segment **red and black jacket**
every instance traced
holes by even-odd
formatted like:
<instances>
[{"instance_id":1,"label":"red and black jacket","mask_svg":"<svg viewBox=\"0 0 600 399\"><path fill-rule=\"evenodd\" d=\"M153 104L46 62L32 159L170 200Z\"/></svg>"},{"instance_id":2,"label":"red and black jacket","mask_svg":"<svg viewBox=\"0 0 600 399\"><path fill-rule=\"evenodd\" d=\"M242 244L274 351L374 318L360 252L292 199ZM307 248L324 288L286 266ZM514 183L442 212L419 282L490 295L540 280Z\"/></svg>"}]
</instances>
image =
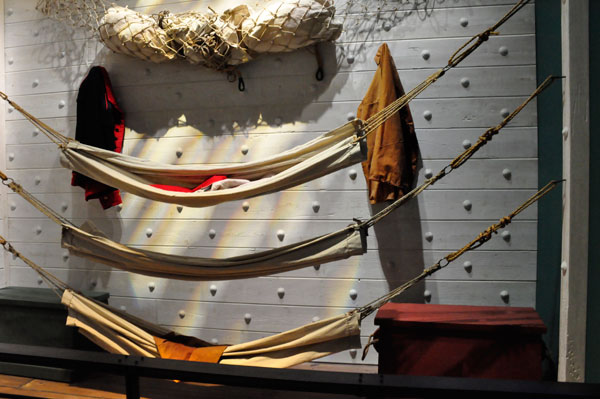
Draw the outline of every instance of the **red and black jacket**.
<instances>
[{"instance_id":1,"label":"red and black jacket","mask_svg":"<svg viewBox=\"0 0 600 399\"><path fill-rule=\"evenodd\" d=\"M122 153L124 134L124 120L123 113L118 106L114 97L108 73L103 67L96 66L91 68L80 87L77 99L77 113L76 140L87 145ZM122 202L118 189L106 185L73 171L71 185L83 187L85 191L85 197L86 201L97 197L105 210Z\"/></svg>"}]
</instances>

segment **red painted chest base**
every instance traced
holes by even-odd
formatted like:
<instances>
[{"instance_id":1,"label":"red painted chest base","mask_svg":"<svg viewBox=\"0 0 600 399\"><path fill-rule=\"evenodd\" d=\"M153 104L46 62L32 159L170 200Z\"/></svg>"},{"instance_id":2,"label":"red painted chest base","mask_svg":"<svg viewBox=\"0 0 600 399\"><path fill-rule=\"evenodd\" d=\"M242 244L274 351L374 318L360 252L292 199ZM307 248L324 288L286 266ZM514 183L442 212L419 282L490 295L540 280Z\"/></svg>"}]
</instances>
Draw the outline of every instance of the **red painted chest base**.
<instances>
[{"instance_id":1,"label":"red painted chest base","mask_svg":"<svg viewBox=\"0 0 600 399\"><path fill-rule=\"evenodd\" d=\"M374 337L378 340L374 346L379 353L379 373L389 374L519 379L541 380L543 347L541 336L547 329L533 308L443 305L407 304L390 303L382 307L376 315L375 324L380 326Z\"/></svg>"}]
</instances>

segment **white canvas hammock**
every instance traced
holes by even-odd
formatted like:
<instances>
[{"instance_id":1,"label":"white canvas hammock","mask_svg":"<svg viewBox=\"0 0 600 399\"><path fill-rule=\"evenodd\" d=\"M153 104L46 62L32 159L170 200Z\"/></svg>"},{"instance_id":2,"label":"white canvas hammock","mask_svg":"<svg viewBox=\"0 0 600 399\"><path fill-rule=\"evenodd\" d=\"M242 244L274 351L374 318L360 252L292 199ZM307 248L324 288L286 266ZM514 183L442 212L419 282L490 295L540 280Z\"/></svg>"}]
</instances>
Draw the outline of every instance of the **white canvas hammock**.
<instances>
[{"instance_id":1,"label":"white canvas hammock","mask_svg":"<svg viewBox=\"0 0 600 399\"><path fill-rule=\"evenodd\" d=\"M61 160L64 166L100 182L152 200L194 207L212 206L222 202L243 199L283 190L328 174L363 160L365 156L362 140L419 94L467 57L493 34L497 34L496 29L525 5L528 0L521 0L503 17L496 24L470 39L451 56L446 66L434 73L421 83L364 122L357 120L350 122L307 143L261 161L244 164L207 166L165 165L84 145L59 133L29 113L0 91L0 98L5 100L58 145L62 152ZM192 188L213 175L224 175L231 178L249 179L250 183L224 190L185 192L171 191L151 186L154 184L165 184Z\"/></svg>"},{"instance_id":2,"label":"white canvas hammock","mask_svg":"<svg viewBox=\"0 0 600 399\"><path fill-rule=\"evenodd\" d=\"M443 268L466 252L479 247L492 238L493 234L510 223L514 217L550 191L560 182L554 181L549 183L512 212L497 223L489 227L461 249L447 255L417 276L381 297L361 307L344 314L308 324L282 333L238 345L215 347L197 338L181 336L169 330L134 317L77 293L65 283L25 257L0 235L0 245L15 256L20 258L40 275L62 298L62 302L68 309L67 325L77 327L81 333L100 346L111 353L157 357L167 357L189 360L213 361L222 364L243 365L267 367L287 367L313 360L353 347L359 347L360 323L363 319L383 305L430 275ZM165 351L165 346L181 346L180 342L185 342L185 357L178 353L173 356Z\"/></svg>"},{"instance_id":3,"label":"white canvas hammock","mask_svg":"<svg viewBox=\"0 0 600 399\"><path fill-rule=\"evenodd\" d=\"M93 260L116 268L141 274L168 278L190 280L216 280L246 278L274 274L312 265L322 264L365 253L367 249L366 240L367 230L376 223L436 182L464 164L475 153L488 142L532 100L557 78L549 77L518 107L499 124L489 129L470 147L432 177L365 221L358 221L340 230L300 242L261 252L236 257L213 259L172 255L128 247L109 239L90 222L78 227L37 199L4 173L0 172L2 182L63 228L62 245L75 255Z\"/></svg>"}]
</instances>

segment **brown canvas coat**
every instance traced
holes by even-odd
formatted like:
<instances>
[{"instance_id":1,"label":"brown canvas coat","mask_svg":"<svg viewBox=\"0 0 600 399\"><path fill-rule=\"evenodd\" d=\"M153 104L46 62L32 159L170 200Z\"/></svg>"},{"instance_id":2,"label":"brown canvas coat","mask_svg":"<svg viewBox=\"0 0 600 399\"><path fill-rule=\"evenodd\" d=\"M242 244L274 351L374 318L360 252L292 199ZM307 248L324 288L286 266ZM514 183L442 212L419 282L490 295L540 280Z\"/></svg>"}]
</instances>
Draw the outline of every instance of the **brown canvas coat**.
<instances>
[{"instance_id":1,"label":"brown canvas coat","mask_svg":"<svg viewBox=\"0 0 600 399\"><path fill-rule=\"evenodd\" d=\"M362 165L369 193L369 199L372 204L388 200L395 200L410 190L415 176L419 149L415 133L413 121L409 107L405 106L377 129L367 136L368 156ZM363 120L367 119L384 108L393 101L405 94L399 78L394 61L390 54L388 46L384 43L379 48L375 58L378 68L368 90L357 111L357 117Z\"/></svg>"}]
</instances>

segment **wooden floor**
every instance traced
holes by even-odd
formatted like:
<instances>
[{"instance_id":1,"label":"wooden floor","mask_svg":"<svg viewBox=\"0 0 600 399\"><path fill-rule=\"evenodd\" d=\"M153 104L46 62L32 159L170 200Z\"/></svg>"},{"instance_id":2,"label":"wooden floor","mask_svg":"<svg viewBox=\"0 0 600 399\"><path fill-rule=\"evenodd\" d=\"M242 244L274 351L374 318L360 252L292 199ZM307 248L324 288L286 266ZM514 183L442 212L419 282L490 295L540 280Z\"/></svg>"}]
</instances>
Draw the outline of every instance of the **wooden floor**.
<instances>
[{"instance_id":1,"label":"wooden floor","mask_svg":"<svg viewBox=\"0 0 600 399\"><path fill-rule=\"evenodd\" d=\"M69 383L49 381L32 378L4 375L0 375L0 399L17 398L80 399L102 398L111 399L125 399L125 385L122 377L98 373L87 377L81 381ZM187 383L178 383L173 381L143 378L139 381L142 398L164 399L209 398L224 399L245 398L252 399L259 398L280 399L356 398L355 396L283 391L263 390L259 388L242 388L218 385ZM377 366L332 365L315 363L296 367L305 369L371 373L377 373Z\"/></svg>"}]
</instances>

